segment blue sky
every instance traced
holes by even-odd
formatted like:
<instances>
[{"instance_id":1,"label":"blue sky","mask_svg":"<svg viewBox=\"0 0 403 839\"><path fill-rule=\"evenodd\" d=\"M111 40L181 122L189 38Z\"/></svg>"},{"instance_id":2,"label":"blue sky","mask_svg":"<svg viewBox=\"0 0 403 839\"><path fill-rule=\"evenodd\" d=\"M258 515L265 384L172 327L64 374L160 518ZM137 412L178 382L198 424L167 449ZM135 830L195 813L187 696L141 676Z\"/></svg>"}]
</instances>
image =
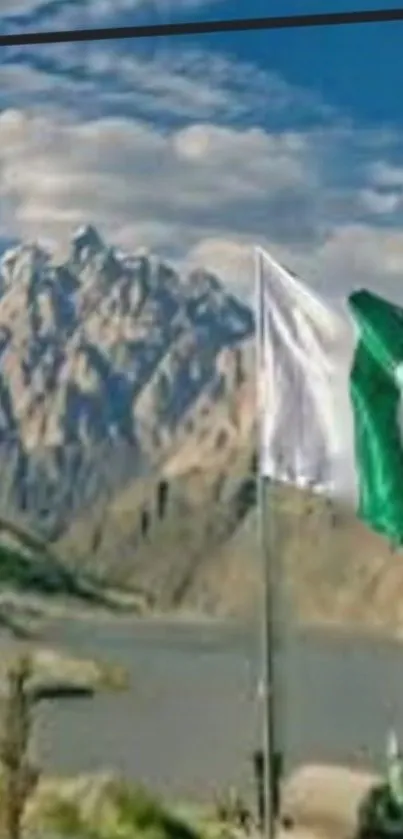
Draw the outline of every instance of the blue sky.
<instances>
[{"instance_id":1,"label":"blue sky","mask_svg":"<svg viewBox=\"0 0 403 839\"><path fill-rule=\"evenodd\" d=\"M216 270L241 293L250 292L250 244L260 242L309 279L333 290L366 283L403 300L403 111L400 92L403 86L402 23L326 29L272 31L180 38L1 49L0 60L0 246L21 239L37 239L61 254L74 227L86 221L97 224L109 240L130 251L144 246L185 265L200 262ZM0 28L3 32L225 17L269 13L281 14L377 7L378 3L287 0L257 1L150 0L1 0Z\"/></svg>"}]
</instances>

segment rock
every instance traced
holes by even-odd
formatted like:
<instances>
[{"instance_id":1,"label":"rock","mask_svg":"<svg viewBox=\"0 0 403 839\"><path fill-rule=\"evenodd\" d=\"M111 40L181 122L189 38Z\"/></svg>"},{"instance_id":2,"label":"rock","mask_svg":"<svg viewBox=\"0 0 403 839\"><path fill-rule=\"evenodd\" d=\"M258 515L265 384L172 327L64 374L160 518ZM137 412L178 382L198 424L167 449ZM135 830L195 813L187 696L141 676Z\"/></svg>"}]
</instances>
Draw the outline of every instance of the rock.
<instances>
[{"instance_id":1,"label":"rock","mask_svg":"<svg viewBox=\"0 0 403 839\"><path fill-rule=\"evenodd\" d=\"M31 695L36 699L47 698L51 699L66 696L90 696L98 690L118 690L127 688L127 675L122 668L88 659L81 659L70 656L64 652L51 649L38 648L26 643L23 650L31 656L33 674L28 684ZM6 678L8 669L15 658L17 650L22 651L15 645L10 643L1 645L0 674L0 695L5 695L7 688Z\"/></svg>"},{"instance_id":2,"label":"rock","mask_svg":"<svg viewBox=\"0 0 403 839\"><path fill-rule=\"evenodd\" d=\"M303 766L290 776L285 786L283 812L291 819L294 826L292 831L283 830L284 836L300 836L299 831L311 832L311 837L322 836L328 838L351 837L355 835L357 826L359 809L361 804L368 792L380 780L375 774L341 767L321 765Z\"/></svg>"}]
</instances>

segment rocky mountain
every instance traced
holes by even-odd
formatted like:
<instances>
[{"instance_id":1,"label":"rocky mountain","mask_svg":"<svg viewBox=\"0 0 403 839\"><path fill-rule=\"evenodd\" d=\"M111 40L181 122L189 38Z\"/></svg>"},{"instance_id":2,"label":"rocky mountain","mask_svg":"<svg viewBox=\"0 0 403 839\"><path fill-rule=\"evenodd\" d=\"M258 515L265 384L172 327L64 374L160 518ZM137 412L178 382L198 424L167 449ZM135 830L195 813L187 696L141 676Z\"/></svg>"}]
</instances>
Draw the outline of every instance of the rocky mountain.
<instances>
[{"instance_id":1,"label":"rocky mountain","mask_svg":"<svg viewBox=\"0 0 403 839\"><path fill-rule=\"evenodd\" d=\"M32 590L55 587L81 597L110 588L118 597L136 596L146 610L190 610L214 615L255 614L261 588L256 509L255 387L253 341L253 313L225 290L218 278L202 270L186 275L143 251L128 255L107 246L95 229L86 226L74 235L64 264L58 264L37 245L23 245L3 255L0 270L0 520L30 528L43 540L40 547L30 546L29 557L7 552L0 555L0 584ZM352 515L319 499L273 488L270 499L275 551L271 559L281 557L290 611L306 620L360 623L399 631L403 625L403 556L364 528Z\"/></svg>"},{"instance_id":2,"label":"rocky mountain","mask_svg":"<svg viewBox=\"0 0 403 839\"><path fill-rule=\"evenodd\" d=\"M256 459L252 427L249 439L213 453L213 435L204 450L193 449L193 460L177 457L167 462L158 476L129 484L105 507L75 521L58 543L59 554L67 558L75 555L78 567L93 570L107 581L120 585L139 586L151 605L162 611L247 619L256 618L262 595L262 570L255 488ZM273 486L268 494L266 515L270 531L268 561L274 564L282 618L291 622L372 629L401 637L403 632L403 552L394 549L355 518L351 511L338 508L326 499L286 488Z\"/></svg>"},{"instance_id":3,"label":"rocky mountain","mask_svg":"<svg viewBox=\"0 0 403 839\"><path fill-rule=\"evenodd\" d=\"M65 264L55 264L52 256L34 244L22 245L4 254L0 266L0 461L2 473L0 513L20 517L48 538L59 537L81 512L106 503L132 480L155 473L176 452L192 449L204 426L211 428L210 413L222 414L220 427L213 429L218 435L239 434L233 415L246 377L254 318L247 307L227 293L217 278L201 269L183 277L171 266L141 251L128 256L108 246L91 225L75 232Z\"/></svg>"}]
</instances>

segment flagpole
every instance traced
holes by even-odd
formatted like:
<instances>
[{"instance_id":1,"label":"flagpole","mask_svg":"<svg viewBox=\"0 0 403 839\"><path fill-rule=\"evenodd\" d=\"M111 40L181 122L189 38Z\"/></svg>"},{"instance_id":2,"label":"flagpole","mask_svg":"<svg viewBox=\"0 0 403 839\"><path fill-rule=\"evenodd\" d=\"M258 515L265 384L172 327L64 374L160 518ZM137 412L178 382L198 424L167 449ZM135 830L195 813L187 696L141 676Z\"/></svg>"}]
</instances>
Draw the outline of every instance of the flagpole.
<instances>
[{"instance_id":1,"label":"flagpole","mask_svg":"<svg viewBox=\"0 0 403 839\"><path fill-rule=\"evenodd\" d=\"M276 822L275 805L275 756L274 735L275 731L274 672L274 656L272 626L272 609L273 595L269 568L271 559L269 547L268 529L266 519L270 502L270 486L267 479L258 474L258 507L261 562L263 577L263 591L261 639L262 671L261 695L263 718L263 750L265 835L266 839L274 839Z\"/></svg>"},{"instance_id":2,"label":"flagpole","mask_svg":"<svg viewBox=\"0 0 403 839\"><path fill-rule=\"evenodd\" d=\"M262 370L263 326L261 256L259 250L255 249L256 295L256 330L257 414L258 436L257 501L259 540L262 576L261 652L262 656L262 688L263 722L264 817L265 838L275 839L277 817L279 813L279 786L281 766L277 740L278 731L277 708L277 686L275 676L276 633L275 618L275 582L274 567L276 563L275 536L273 507L274 489L271 479L263 475L261 467L261 447L263 440L262 418L264 407L261 378Z\"/></svg>"}]
</instances>

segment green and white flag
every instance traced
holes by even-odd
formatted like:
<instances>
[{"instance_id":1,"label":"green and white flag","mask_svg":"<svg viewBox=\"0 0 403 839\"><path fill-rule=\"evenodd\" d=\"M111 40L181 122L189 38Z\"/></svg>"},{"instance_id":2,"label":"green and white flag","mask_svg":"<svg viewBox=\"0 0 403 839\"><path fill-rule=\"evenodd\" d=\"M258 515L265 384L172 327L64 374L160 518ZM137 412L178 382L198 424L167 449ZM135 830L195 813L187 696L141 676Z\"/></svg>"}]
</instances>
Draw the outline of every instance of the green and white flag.
<instances>
[{"instance_id":1,"label":"green and white flag","mask_svg":"<svg viewBox=\"0 0 403 839\"><path fill-rule=\"evenodd\" d=\"M383 534L395 544L403 544L403 310L389 301L366 290L356 291L343 301L327 303L259 248L257 253L257 333L261 474L276 480L324 494L349 506L374 530Z\"/></svg>"}]
</instances>

